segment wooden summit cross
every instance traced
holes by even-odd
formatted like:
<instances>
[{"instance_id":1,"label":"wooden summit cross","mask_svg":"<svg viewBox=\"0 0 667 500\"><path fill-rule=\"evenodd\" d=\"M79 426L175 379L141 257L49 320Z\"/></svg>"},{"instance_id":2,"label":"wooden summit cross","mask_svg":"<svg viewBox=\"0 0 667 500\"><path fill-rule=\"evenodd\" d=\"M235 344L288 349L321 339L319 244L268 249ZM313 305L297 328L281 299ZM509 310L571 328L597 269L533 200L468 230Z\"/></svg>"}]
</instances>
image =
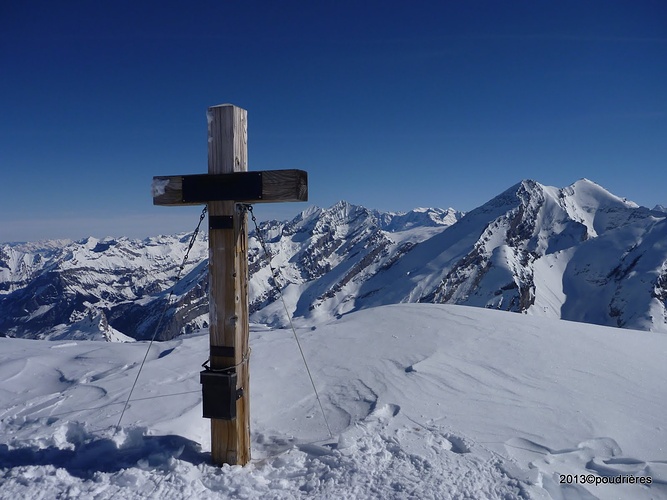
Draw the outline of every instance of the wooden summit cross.
<instances>
[{"instance_id":1,"label":"wooden summit cross","mask_svg":"<svg viewBox=\"0 0 667 500\"><path fill-rule=\"evenodd\" d=\"M176 206L200 204L207 204L209 217L209 280L210 368L201 373L204 418L211 418L211 450L213 462L220 465L224 463L245 465L250 459L249 398L249 349L247 229L247 217L245 211L238 209L237 203L257 203L307 201L307 173L301 170L247 171L247 111L229 104L208 108L208 174L153 177L153 203L157 205Z\"/></svg>"}]
</instances>

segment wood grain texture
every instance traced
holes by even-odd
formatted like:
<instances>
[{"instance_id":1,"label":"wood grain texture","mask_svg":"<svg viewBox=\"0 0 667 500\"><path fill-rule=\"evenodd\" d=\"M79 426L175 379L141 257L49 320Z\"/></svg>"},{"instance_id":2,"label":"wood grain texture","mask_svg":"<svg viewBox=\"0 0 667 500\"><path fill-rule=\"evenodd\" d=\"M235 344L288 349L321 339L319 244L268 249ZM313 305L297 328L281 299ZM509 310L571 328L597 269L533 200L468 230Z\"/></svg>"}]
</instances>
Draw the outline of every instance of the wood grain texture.
<instances>
[{"instance_id":1,"label":"wood grain texture","mask_svg":"<svg viewBox=\"0 0 667 500\"><path fill-rule=\"evenodd\" d=\"M209 232L209 283L210 345L234 347L234 358L211 356L210 365L213 370L237 366L238 388L243 389L243 396L237 400L237 417L233 420L211 419L211 450L213 462L217 464L244 465L250 461L250 443L248 345L249 326L248 319L248 295L247 223L245 214L236 209L235 201L213 201L208 203L209 216L233 216L233 229L213 230ZM208 174L222 174L247 171L247 111L230 104L208 108Z\"/></svg>"},{"instance_id":2,"label":"wood grain texture","mask_svg":"<svg viewBox=\"0 0 667 500\"><path fill-rule=\"evenodd\" d=\"M216 175L205 174L199 175L173 176L161 176L153 178L153 205L175 206L196 205L211 201L232 201L248 203L296 202L308 200L308 181L307 172L296 169L257 171ZM208 184L205 198L200 197L195 201L184 200L184 184L189 179ZM261 191L258 196L252 197L244 196L239 188L244 174L248 176L248 184L259 176L261 180Z\"/></svg>"},{"instance_id":3,"label":"wood grain texture","mask_svg":"<svg viewBox=\"0 0 667 500\"><path fill-rule=\"evenodd\" d=\"M255 202L263 203L268 202L287 202L308 201L308 182L307 171L292 169L290 170L276 170L262 171L262 199Z\"/></svg>"}]
</instances>

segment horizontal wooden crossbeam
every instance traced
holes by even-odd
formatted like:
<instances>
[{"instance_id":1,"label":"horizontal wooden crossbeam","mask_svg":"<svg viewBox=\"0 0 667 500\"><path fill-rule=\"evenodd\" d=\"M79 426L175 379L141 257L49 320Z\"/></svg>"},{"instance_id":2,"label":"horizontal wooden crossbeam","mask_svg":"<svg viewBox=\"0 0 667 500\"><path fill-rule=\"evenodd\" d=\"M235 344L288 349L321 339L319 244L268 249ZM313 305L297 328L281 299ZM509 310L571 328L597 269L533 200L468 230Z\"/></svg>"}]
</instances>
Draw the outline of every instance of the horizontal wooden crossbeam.
<instances>
[{"instance_id":1,"label":"horizontal wooden crossbeam","mask_svg":"<svg viewBox=\"0 0 667 500\"><path fill-rule=\"evenodd\" d=\"M251 203L288 202L308 201L308 187L307 172L295 169L283 170L253 171L222 174L205 174L174 176L158 176L153 178L153 205L170 206L196 205L214 201L231 201Z\"/></svg>"}]
</instances>

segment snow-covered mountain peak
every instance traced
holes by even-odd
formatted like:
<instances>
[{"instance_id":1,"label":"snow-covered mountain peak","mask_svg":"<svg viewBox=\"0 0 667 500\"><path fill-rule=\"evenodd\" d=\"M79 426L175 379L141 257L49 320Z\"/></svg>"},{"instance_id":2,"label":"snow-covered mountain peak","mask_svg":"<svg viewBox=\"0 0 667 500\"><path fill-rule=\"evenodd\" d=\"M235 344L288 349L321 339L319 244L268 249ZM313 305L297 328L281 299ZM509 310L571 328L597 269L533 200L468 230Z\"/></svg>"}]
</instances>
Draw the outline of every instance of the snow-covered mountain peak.
<instances>
[{"instance_id":1,"label":"snow-covered mountain peak","mask_svg":"<svg viewBox=\"0 0 667 500\"><path fill-rule=\"evenodd\" d=\"M409 230L418 227L444 227L452 225L462 217L464 213L450 208L446 209L432 208L417 208L407 212L385 213L381 218L382 229L393 233Z\"/></svg>"},{"instance_id":2,"label":"snow-covered mountain peak","mask_svg":"<svg viewBox=\"0 0 667 500\"><path fill-rule=\"evenodd\" d=\"M637 208L640 206L633 202L615 195L611 193L603 187L596 183L583 177L571 185L561 190L565 196L576 198L580 205L595 208L621 207L626 208Z\"/></svg>"},{"instance_id":3,"label":"snow-covered mountain peak","mask_svg":"<svg viewBox=\"0 0 667 500\"><path fill-rule=\"evenodd\" d=\"M587 179L581 179L573 184L560 190L559 195L559 202L571 218L580 222L586 226L589 237L596 237L611 229L617 228L627 224L637 215L637 211L647 211L635 203L627 200L611 193L599 185Z\"/></svg>"},{"instance_id":4,"label":"snow-covered mountain peak","mask_svg":"<svg viewBox=\"0 0 667 500\"><path fill-rule=\"evenodd\" d=\"M350 214L358 212L367 210L366 208L359 205L356 205L344 200L340 200L330 207L327 211L334 217L341 219L346 218Z\"/></svg>"},{"instance_id":5,"label":"snow-covered mountain peak","mask_svg":"<svg viewBox=\"0 0 667 500\"><path fill-rule=\"evenodd\" d=\"M596 183L584 178L565 188L557 188L543 185L531 179L522 180L469 214L482 214L486 217L509 217L513 219L512 228L521 230L526 237L530 231L533 236L553 232L560 234L564 228L563 224L568 225L572 222L583 225L585 229L585 238L597 237L608 230L625 225L638 216L638 212L647 211L634 203L611 193Z\"/></svg>"},{"instance_id":6,"label":"snow-covered mountain peak","mask_svg":"<svg viewBox=\"0 0 667 500\"><path fill-rule=\"evenodd\" d=\"M415 248L390 270L382 285L379 276L373 279L374 297L391 296L394 302L438 302L463 304L537 314L618 326L667 331L667 318L664 286L667 282L667 248L648 243L667 238L667 223L655 213L612 194L593 182L584 179L563 189L545 186L531 179L516 184L480 207L469 212L454 225ZM650 274L633 274L641 268ZM374 298L370 304L379 305ZM579 290L588 290L584 296Z\"/></svg>"},{"instance_id":7,"label":"snow-covered mountain peak","mask_svg":"<svg viewBox=\"0 0 667 500\"><path fill-rule=\"evenodd\" d=\"M310 218L319 214L322 210L321 208L313 205L314 206L310 206L304 210L298 215L296 219L300 219L302 220Z\"/></svg>"},{"instance_id":8,"label":"snow-covered mountain peak","mask_svg":"<svg viewBox=\"0 0 667 500\"><path fill-rule=\"evenodd\" d=\"M100 241L99 239L91 236L85 239L81 242L85 248L92 249L93 249L97 246Z\"/></svg>"},{"instance_id":9,"label":"snow-covered mountain peak","mask_svg":"<svg viewBox=\"0 0 667 500\"><path fill-rule=\"evenodd\" d=\"M529 193L533 192L535 188L533 181L525 180L510 187L482 205L467 213L464 219L476 218L480 216L487 217L487 216L496 217L518 206L523 198L529 198Z\"/></svg>"},{"instance_id":10,"label":"snow-covered mountain peak","mask_svg":"<svg viewBox=\"0 0 667 500\"><path fill-rule=\"evenodd\" d=\"M251 230L249 242L250 308L253 321L284 326L287 321L276 287L276 280L287 299L290 315L308 326L356 310L392 303L411 302L457 303L602 324L667 332L667 223L667 214L635 205L584 178L565 188L550 187L527 178L467 214L451 209L419 208L403 213L382 212L341 201L328 208L309 207L290 221L262 221L259 232L266 244L273 268L280 272L275 280L257 234ZM0 246L0 334L40 337L42 331L81 320L90 308L102 311L113 329L143 340L152 335L191 235L184 234L135 240L125 238L89 239L65 244L9 245ZM165 339L206 326L208 306L207 246L204 235L197 240L167 312L167 330L158 338Z\"/></svg>"},{"instance_id":11,"label":"snow-covered mountain peak","mask_svg":"<svg viewBox=\"0 0 667 500\"><path fill-rule=\"evenodd\" d=\"M538 190L543 190L545 186L533 179L524 179L519 183L520 187L520 191L531 192Z\"/></svg>"}]
</instances>

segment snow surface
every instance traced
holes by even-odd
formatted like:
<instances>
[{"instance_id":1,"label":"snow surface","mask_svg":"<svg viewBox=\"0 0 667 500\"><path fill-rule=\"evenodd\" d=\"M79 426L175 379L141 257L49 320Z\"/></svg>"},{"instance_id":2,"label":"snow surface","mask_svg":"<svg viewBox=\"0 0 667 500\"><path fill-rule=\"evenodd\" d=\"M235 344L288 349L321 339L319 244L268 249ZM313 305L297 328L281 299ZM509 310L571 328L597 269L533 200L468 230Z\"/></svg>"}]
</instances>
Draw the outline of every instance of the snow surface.
<instances>
[{"instance_id":1,"label":"snow surface","mask_svg":"<svg viewBox=\"0 0 667 500\"><path fill-rule=\"evenodd\" d=\"M208 335L201 333L154 345L118 433L114 429L148 344L83 341L55 342L0 338L0 498L318 498L511 499L515 498L566 499L667 498L667 432L663 423L667 409L664 382L667 336L454 305L402 304L364 310L298 331L335 438L329 439L291 332L256 326L251 333L251 378L252 462L246 466L209 466L209 422L201 417L200 366L208 354ZM653 484L560 484L560 474L587 475L599 481L617 477L650 477Z\"/></svg>"},{"instance_id":2,"label":"snow surface","mask_svg":"<svg viewBox=\"0 0 667 500\"><path fill-rule=\"evenodd\" d=\"M163 195L166 191L166 189L169 184L169 179L161 178L154 178L152 182L151 191L153 198Z\"/></svg>"}]
</instances>

